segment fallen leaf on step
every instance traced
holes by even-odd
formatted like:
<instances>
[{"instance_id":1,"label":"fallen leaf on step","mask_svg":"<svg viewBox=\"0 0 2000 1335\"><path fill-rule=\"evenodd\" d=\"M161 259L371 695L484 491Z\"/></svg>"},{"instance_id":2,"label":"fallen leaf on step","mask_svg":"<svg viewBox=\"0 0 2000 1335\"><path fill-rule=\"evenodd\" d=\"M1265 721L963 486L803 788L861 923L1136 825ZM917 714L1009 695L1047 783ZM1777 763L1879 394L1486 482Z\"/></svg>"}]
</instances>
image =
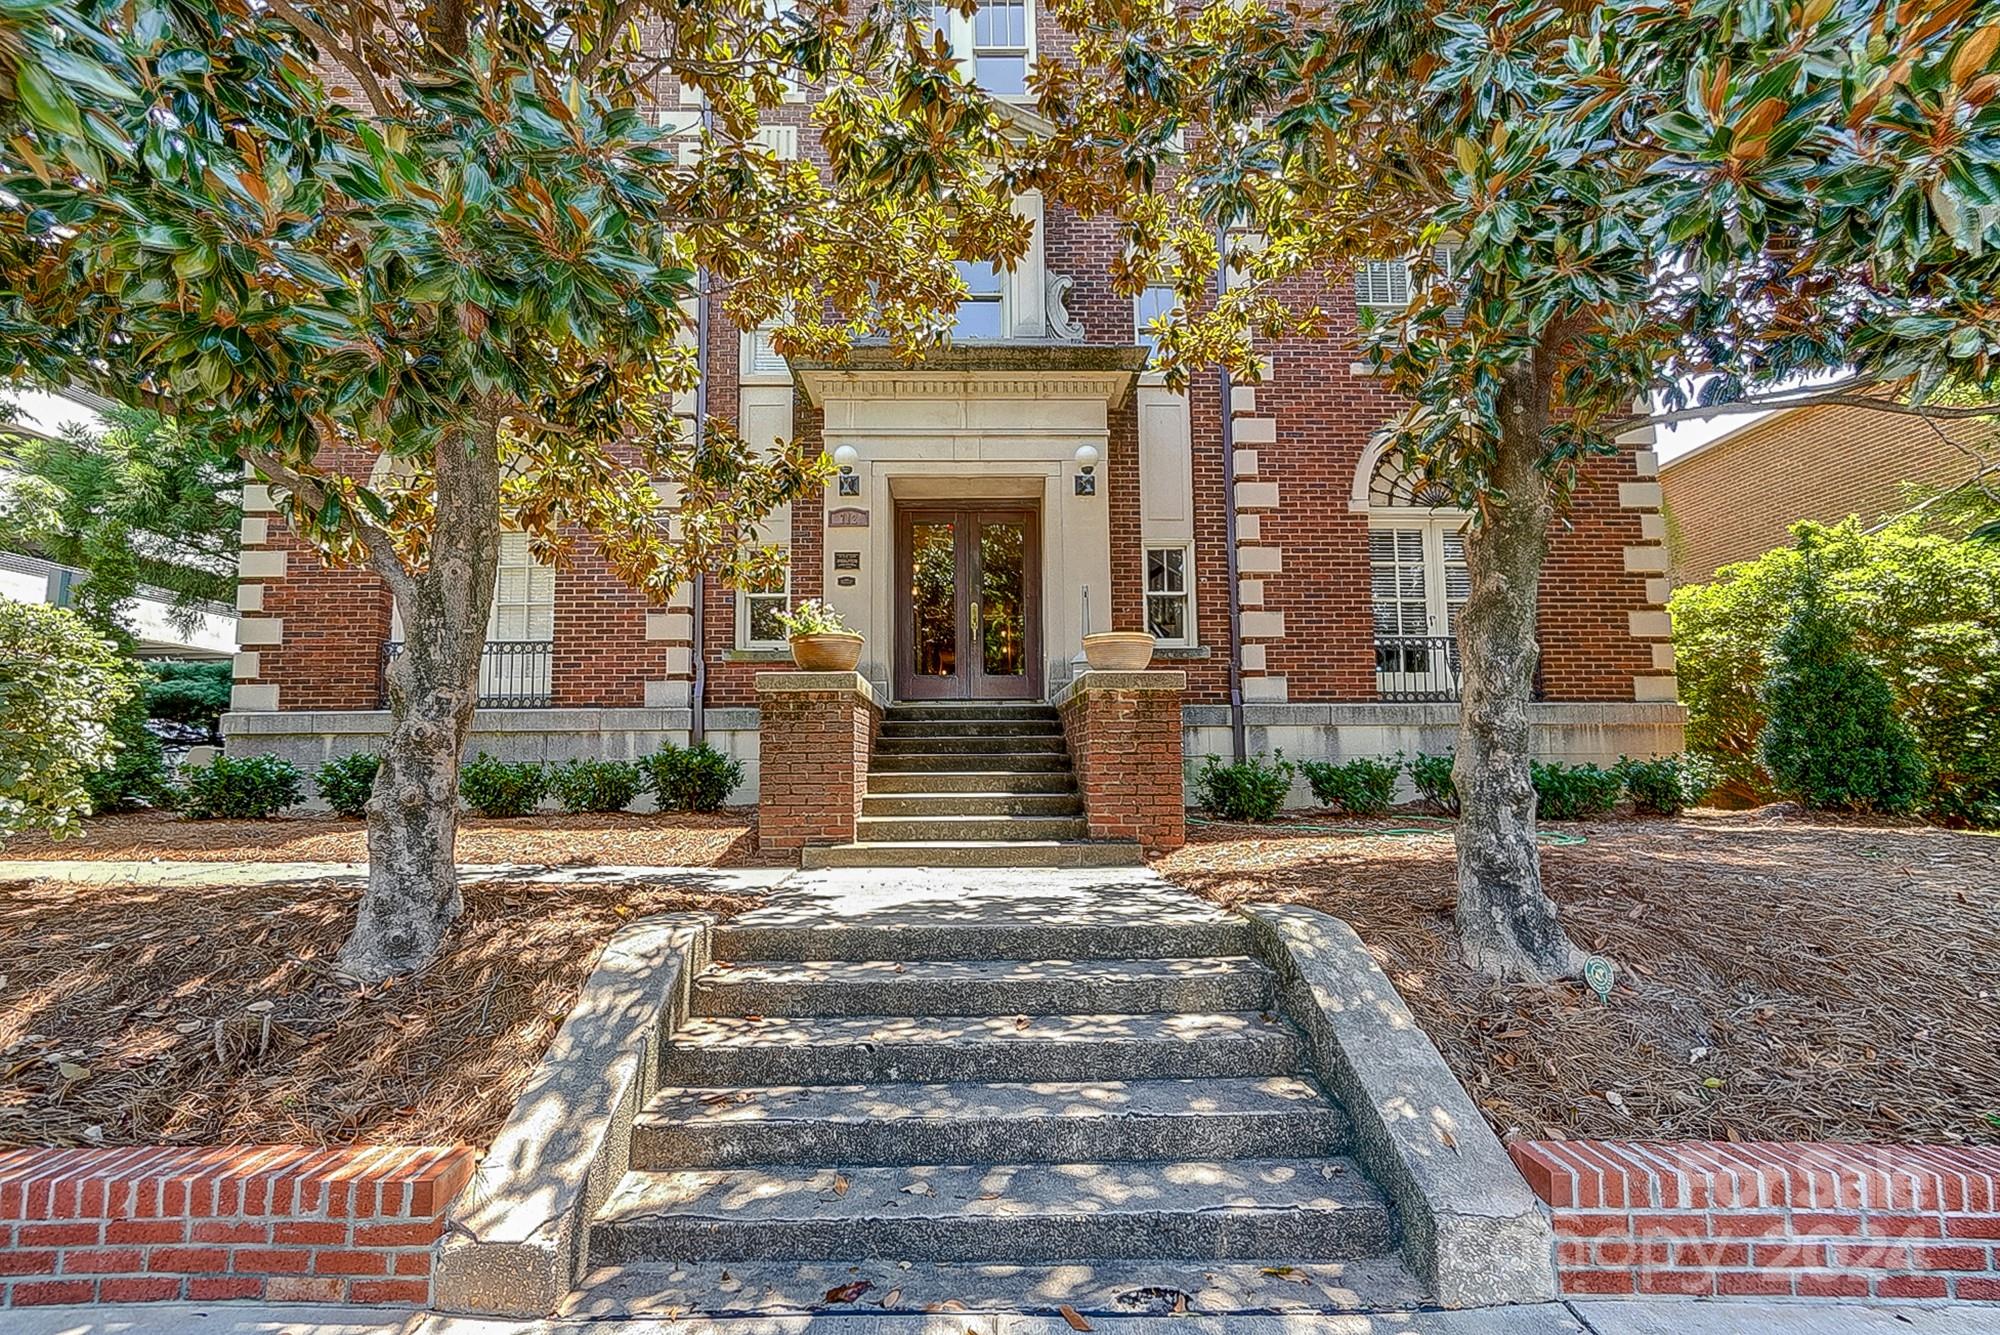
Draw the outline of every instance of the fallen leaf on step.
<instances>
[{"instance_id":1,"label":"fallen leaf on step","mask_svg":"<svg viewBox=\"0 0 2000 1335\"><path fill-rule=\"evenodd\" d=\"M849 1191L850 1183L846 1176L836 1175L832 1189L837 1196L844 1196Z\"/></svg>"},{"instance_id":2,"label":"fallen leaf on step","mask_svg":"<svg viewBox=\"0 0 2000 1335\"><path fill-rule=\"evenodd\" d=\"M901 1289L893 1289L882 1298L879 1305L883 1308L891 1308L897 1305L901 1297Z\"/></svg>"},{"instance_id":3,"label":"fallen leaf on step","mask_svg":"<svg viewBox=\"0 0 2000 1335\"><path fill-rule=\"evenodd\" d=\"M1186 1315L1188 1308L1187 1295L1183 1293L1176 1293L1173 1311L1173 1315Z\"/></svg>"},{"instance_id":4,"label":"fallen leaf on step","mask_svg":"<svg viewBox=\"0 0 2000 1335\"><path fill-rule=\"evenodd\" d=\"M1014 1027L1018 1030L1024 1030L1029 1027L1030 1021L1028 1017L1024 1015L1015 1018Z\"/></svg>"},{"instance_id":5,"label":"fallen leaf on step","mask_svg":"<svg viewBox=\"0 0 2000 1335\"><path fill-rule=\"evenodd\" d=\"M919 1196L929 1196L935 1193L930 1183L920 1180L906 1185L901 1189L903 1194L909 1194Z\"/></svg>"},{"instance_id":6,"label":"fallen leaf on step","mask_svg":"<svg viewBox=\"0 0 2000 1335\"><path fill-rule=\"evenodd\" d=\"M1088 1332L1093 1330L1093 1326L1071 1306L1061 1305L1058 1310L1060 1314L1073 1331L1082 1332Z\"/></svg>"},{"instance_id":7,"label":"fallen leaf on step","mask_svg":"<svg viewBox=\"0 0 2000 1335\"><path fill-rule=\"evenodd\" d=\"M924 1312L931 1313L967 1310L966 1305L958 1300L953 1299L925 1305Z\"/></svg>"},{"instance_id":8,"label":"fallen leaf on step","mask_svg":"<svg viewBox=\"0 0 2000 1335\"><path fill-rule=\"evenodd\" d=\"M825 1300L830 1303L853 1303L873 1286L869 1280L858 1280L853 1282L827 1290L825 1294Z\"/></svg>"}]
</instances>

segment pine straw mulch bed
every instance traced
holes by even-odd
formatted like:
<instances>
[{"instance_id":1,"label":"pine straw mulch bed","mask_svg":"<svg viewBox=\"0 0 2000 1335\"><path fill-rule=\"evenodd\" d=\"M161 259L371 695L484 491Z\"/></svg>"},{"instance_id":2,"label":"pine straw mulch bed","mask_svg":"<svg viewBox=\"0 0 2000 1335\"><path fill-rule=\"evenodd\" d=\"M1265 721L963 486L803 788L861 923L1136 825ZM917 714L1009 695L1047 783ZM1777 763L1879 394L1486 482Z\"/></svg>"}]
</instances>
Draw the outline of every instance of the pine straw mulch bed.
<instances>
[{"instance_id":1,"label":"pine straw mulch bed","mask_svg":"<svg viewBox=\"0 0 2000 1335\"><path fill-rule=\"evenodd\" d=\"M1843 823L1769 810L1545 826L1544 877L1572 938L1619 967L1608 1006L1579 984L1497 987L1471 972L1456 952L1452 918L1454 864L1448 823L1396 816L1370 822L1311 817L1290 827L1191 824L1191 844L1156 865L1183 885L1227 905L1257 899L1305 904L1351 922L1498 1132L1536 1137L1832 1140L2000 1144L2000 837L1882 823ZM1407 837L1368 834L1388 826L1435 831Z\"/></svg>"},{"instance_id":2,"label":"pine straw mulch bed","mask_svg":"<svg viewBox=\"0 0 2000 1335\"><path fill-rule=\"evenodd\" d=\"M461 863L569 866L605 865L690 867L758 864L753 811L747 809L709 814L537 814L516 818L461 817L456 852ZM171 812L144 811L87 819L82 834L61 840L23 834L0 848L0 859L109 861L366 862L365 822L327 815L282 816L264 820L190 820Z\"/></svg>"},{"instance_id":3,"label":"pine straw mulch bed","mask_svg":"<svg viewBox=\"0 0 2000 1335\"><path fill-rule=\"evenodd\" d=\"M541 1057L608 938L627 921L652 914L699 910L725 917L758 903L755 896L710 891L694 876L600 886L480 882L464 886L466 909L439 958L419 975L365 988L334 978L331 965L353 919L358 892L325 883L253 888L164 890L78 886L47 881L0 883L0 1148L25 1145L450 1143L487 1144Z\"/></svg>"}]
</instances>

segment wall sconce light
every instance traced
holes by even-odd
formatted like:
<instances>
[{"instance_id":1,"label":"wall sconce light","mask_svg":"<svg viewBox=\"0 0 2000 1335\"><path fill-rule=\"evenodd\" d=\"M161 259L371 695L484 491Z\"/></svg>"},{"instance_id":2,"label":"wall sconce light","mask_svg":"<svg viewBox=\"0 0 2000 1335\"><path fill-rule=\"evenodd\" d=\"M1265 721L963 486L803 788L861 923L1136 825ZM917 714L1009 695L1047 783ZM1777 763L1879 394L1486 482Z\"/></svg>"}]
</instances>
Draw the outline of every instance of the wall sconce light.
<instances>
[{"instance_id":1,"label":"wall sconce light","mask_svg":"<svg viewBox=\"0 0 2000 1335\"><path fill-rule=\"evenodd\" d=\"M1077 496L1095 496L1097 480L1094 469L1100 458L1100 451L1093 445L1087 443L1078 447L1074 455L1079 471L1074 480L1074 491Z\"/></svg>"},{"instance_id":2,"label":"wall sconce light","mask_svg":"<svg viewBox=\"0 0 2000 1335\"><path fill-rule=\"evenodd\" d=\"M832 456L839 469L837 480L837 495L844 497L858 497L860 493L860 480L853 467L859 460L859 453L853 446L843 444L834 451Z\"/></svg>"}]
</instances>

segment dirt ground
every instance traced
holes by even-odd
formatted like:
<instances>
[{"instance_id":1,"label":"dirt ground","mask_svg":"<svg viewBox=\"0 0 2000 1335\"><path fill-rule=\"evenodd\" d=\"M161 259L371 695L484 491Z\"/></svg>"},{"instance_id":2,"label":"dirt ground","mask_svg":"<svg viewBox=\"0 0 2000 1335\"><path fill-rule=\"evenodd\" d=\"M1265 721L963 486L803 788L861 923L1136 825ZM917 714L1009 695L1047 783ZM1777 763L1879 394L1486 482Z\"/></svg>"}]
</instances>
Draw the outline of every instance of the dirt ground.
<instances>
[{"instance_id":1,"label":"dirt ground","mask_svg":"<svg viewBox=\"0 0 2000 1335\"><path fill-rule=\"evenodd\" d=\"M651 914L696 910L727 916L756 902L740 893L719 893L693 877L596 887L485 882L464 886L466 911L437 962L412 978L366 989L335 979L330 966L352 921L357 893L332 886L158 891L27 882L0 884L0 1145L293 1143L488 1143L549 1043L606 941L625 921Z\"/></svg>"},{"instance_id":2,"label":"dirt ground","mask_svg":"<svg viewBox=\"0 0 2000 1335\"><path fill-rule=\"evenodd\" d=\"M1184 885L1225 904L1256 898L1305 904L1351 921L1499 1132L1534 1137L1812 1139L2000 1144L2000 837L1930 828L1830 821L1776 809L1545 826L1544 877L1573 939L1618 967L1608 1006L1580 985L1499 987L1469 972L1456 952L1451 917L1454 869L1448 824L1411 816L1358 822L1312 817L1287 827L1192 824L1190 845L1157 864Z\"/></svg>"},{"instance_id":3,"label":"dirt ground","mask_svg":"<svg viewBox=\"0 0 2000 1335\"><path fill-rule=\"evenodd\" d=\"M676 867L752 865L758 863L752 812L741 810L712 813L562 815L551 812L516 818L460 817L458 860L472 864L669 866ZM15 860L97 860L366 862L364 822L327 815L287 816L264 820L190 820L169 812L147 811L89 819L80 835L60 840L24 835L0 847L0 858Z\"/></svg>"}]
</instances>

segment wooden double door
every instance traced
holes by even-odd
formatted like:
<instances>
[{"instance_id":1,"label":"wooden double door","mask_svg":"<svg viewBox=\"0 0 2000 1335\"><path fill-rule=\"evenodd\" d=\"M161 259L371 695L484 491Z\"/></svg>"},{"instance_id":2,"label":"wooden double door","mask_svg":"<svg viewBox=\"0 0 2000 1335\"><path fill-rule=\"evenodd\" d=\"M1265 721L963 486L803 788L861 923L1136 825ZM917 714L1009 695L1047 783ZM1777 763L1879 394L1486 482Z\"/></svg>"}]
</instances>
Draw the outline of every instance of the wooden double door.
<instances>
[{"instance_id":1,"label":"wooden double door","mask_svg":"<svg viewBox=\"0 0 2000 1335\"><path fill-rule=\"evenodd\" d=\"M895 690L899 699L1036 699L1042 695L1039 511L1021 504L955 505L928 502L898 507L896 535L896 641Z\"/></svg>"}]
</instances>

